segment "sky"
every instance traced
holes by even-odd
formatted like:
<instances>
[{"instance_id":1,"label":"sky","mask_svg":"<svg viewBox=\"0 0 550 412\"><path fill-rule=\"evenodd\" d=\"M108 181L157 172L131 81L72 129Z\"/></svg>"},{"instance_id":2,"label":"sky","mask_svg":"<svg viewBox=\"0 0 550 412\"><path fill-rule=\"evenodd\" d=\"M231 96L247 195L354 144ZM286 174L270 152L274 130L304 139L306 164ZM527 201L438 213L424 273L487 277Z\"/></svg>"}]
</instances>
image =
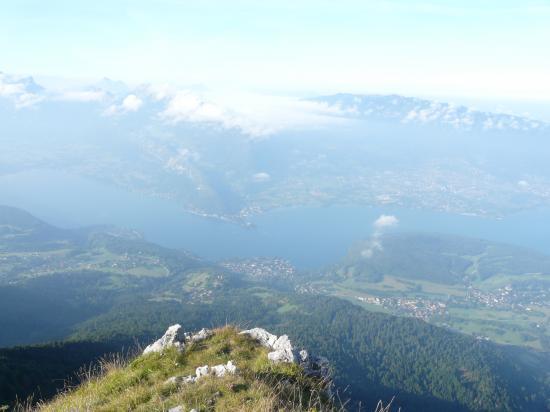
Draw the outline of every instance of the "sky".
<instances>
[{"instance_id":1,"label":"sky","mask_svg":"<svg viewBox=\"0 0 550 412\"><path fill-rule=\"evenodd\" d=\"M0 71L34 76L45 81L57 79L76 80L107 77L132 83L148 82L203 86L207 88L286 95L310 95L340 92L369 93L389 93L493 102L528 102L535 111L550 107L550 1L471 0L451 1L372 0L352 1L299 0L255 1L118 0L68 1L19 0L2 2L0 6Z\"/></svg>"}]
</instances>

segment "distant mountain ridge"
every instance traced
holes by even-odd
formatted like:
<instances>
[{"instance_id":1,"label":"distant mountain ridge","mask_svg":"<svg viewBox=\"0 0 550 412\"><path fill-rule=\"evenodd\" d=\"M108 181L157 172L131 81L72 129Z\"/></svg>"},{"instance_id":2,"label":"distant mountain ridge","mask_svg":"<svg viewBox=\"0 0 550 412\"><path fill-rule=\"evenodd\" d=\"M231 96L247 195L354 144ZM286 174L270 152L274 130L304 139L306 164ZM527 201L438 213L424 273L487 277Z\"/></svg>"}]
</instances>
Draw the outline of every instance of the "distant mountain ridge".
<instances>
[{"instance_id":1,"label":"distant mountain ridge","mask_svg":"<svg viewBox=\"0 0 550 412\"><path fill-rule=\"evenodd\" d=\"M403 124L430 125L441 125L467 131L516 131L529 132L549 129L549 123L519 115L478 110L465 106L434 100L403 96L398 94L366 94L336 93L338 94L313 97L305 100L325 104L335 111L332 115L368 120L396 121ZM88 92L96 93L92 100L105 103L123 99L129 96L137 96L141 102L161 110L157 103L166 98L169 93L150 84L144 84L133 88L121 81L104 78L95 83L70 92L71 100L80 101L74 97L80 95L81 100ZM59 99L60 97L43 87L30 76L24 77L5 74L0 71L0 97L16 98L16 104L21 107L38 103L47 98ZM195 121L217 123L217 118L202 114L198 108L195 114L188 113L184 118L191 123ZM202 101L201 97L189 94L189 103L209 106L208 109L227 110L213 102Z\"/></svg>"},{"instance_id":2,"label":"distant mountain ridge","mask_svg":"<svg viewBox=\"0 0 550 412\"><path fill-rule=\"evenodd\" d=\"M484 131L532 131L547 130L549 125L545 122L515 115L481 111L470 108L466 106L412 97L406 97L399 95L365 95L340 93L339 94L317 97L310 100L324 103L335 109L337 114L354 118L369 120L370 119L390 121L396 121L403 124L432 125L441 125L469 131L473 130Z\"/></svg>"},{"instance_id":3,"label":"distant mountain ridge","mask_svg":"<svg viewBox=\"0 0 550 412\"><path fill-rule=\"evenodd\" d=\"M8 225L16 227L23 229L34 229L34 228L46 226L47 224L41 220L35 217L31 214L21 209L9 206L0 205L0 225Z\"/></svg>"}]
</instances>

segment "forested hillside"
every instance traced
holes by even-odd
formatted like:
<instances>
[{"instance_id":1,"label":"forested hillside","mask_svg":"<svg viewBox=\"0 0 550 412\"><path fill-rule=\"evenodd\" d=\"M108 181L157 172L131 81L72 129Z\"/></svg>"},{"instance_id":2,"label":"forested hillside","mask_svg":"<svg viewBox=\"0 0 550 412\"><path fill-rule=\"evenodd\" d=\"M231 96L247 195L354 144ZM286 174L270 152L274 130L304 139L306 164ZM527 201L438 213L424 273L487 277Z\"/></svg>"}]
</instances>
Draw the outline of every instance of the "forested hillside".
<instances>
[{"instance_id":1,"label":"forested hillside","mask_svg":"<svg viewBox=\"0 0 550 412\"><path fill-rule=\"evenodd\" d=\"M163 332L168 325L181 322L188 330L234 324L244 327L261 326L279 333L286 333L296 342L331 360L336 383L343 396L372 410L380 399L387 401L396 396L394 405L407 409L486 410L544 410L548 405L550 362L546 353L498 345L427 324L420 320L370 312L358 306L337 298L307 293L297 293L277 282L254 280L192 257L186 253L161 248L136 238L95 230L80 245L42 251L39 242L36 251L4 252L0 268L4 300L0 300L0 324L11 333L2 338L4 346L23 341L33 343L54 339L65 339L68 343L53 346L3 349L0 359L0 369L6 371L0 386L1 400L13 401L16 381L20 399L32 393L50 395L81 364L89 363L103 352L132 347L138 342L146 343ZM71 360L61 366L56 360L66 352ZM30 377L25 377L33 367L38 371ZM27 239L27 248L33 244Z\"/></svg>"}]
</instances>

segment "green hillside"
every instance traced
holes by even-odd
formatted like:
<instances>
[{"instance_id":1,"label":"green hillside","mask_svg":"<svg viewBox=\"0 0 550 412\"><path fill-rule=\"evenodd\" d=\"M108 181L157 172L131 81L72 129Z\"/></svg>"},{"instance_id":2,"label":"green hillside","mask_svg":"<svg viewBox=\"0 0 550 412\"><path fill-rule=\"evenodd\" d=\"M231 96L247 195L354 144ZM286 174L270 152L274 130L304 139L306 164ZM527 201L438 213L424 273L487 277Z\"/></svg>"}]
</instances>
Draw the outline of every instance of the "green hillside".
<instances>
[{"instance_id":1,"label":"green hillside","mask_svg":"<svg viewBox=\"0 0 550 412\"><path fill-rule=\"evenodd\" d=\"M55 395L67 385L75 384L79 382L80 371L95 364L101 357L120 351L122 346L120 342L101 343L97 342L59 342L43 345L36 345L24 347L17 347L0 349L0 405L12 404L16 398L24 400L31 396L35 401L42 399L49 399Z\"/></svg>"},{"instance_id":2,"label":"green hillside","mask_svg":"<svg viewBox=\"0 0 550 412\"><path fill-rule=\"evenodd\" d=\"M550 257L543 254L514 246L481 240L452 236L428 234L394 234L380 238L381 247L367 257L362 252L371 248L370 241L360 242L352 247L348 255L340 262L324 271L322 275L314 273L304 278L300 288L316 293L332 295L349 300L370 310L416 317L435 324L501 343L528 346L546 351L550 351Z\"/></svg>"},{"instance_id":3,"label":"green hillside","mask_svg":"<svg viewBox=\"0 0 550 412\"><path fill-rule=\"evenodd\" d=\"M444 408L451 411L490 410L543 410L547 407L550 361L547 353L498 345L428 324L420 320L372 312L338 298L323 295L338 292L355 303L363 303L344 293L346 276L330 273L314 281L310 277L298 275L283 282L254 280L193 257L184 252L165 249L119 230L97 228L86 232L84 242L66 242L62 248L49 250L44 255L41 240L27 240L26 251L3 252L0 262L0 309L1 345L29 344L64 339L65 344L41 353L35 347L3 350L0 359L0 370L10 370L5 380L0 380L0 399L11 403L14 399L14 384L10 376L24 376L31 366L41 371L25 382L19 377L17 394L23 398L33 393L47 397L63 386L63 379L76 372L78 362L56 366L52 350L63 356L64 345L95 344L114 350L131 347L137 342L145 343L162 333L167 325L184 322L187 329L197 330L205 326L218 327L228 324L261 326L277 333L288 333L292 340L330 359L333 366L336 386L341 389L348 388L341 396L373 410L380 399L387 401L396 396L393 406L416 410ZM89 356L80 351L74 358L85 364L93 361L100 353L91 349ZM366 293L360 287L377 287L385 282L354 283L353 293ZM323 283L328 290L303 290L304 285L316 286ZM439 288L455 286L431 282ZM425 282L421 294L430 290ZM0 244L6 246L10 241L0 239ZM34 386L49 389L41 393ZM36 243L36 251L30 249Z\"/></svg>"}]
</instances>

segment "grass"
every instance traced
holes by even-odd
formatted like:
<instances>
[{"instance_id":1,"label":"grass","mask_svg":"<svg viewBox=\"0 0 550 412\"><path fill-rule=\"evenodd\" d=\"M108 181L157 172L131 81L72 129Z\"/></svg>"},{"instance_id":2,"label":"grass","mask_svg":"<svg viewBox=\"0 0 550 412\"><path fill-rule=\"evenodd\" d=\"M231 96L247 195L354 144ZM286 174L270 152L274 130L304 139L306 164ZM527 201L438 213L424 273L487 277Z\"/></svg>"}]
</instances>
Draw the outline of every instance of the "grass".
<instances>
[{"instance_id":1,"label":"grass","mask_svg":"<svg viewBox=\"0 0 550 412\"><path fill-rule=\"evenodd\" d=\"M496 343L525 346L540 350L546 348L550 330L549 316L550 309L532 304L529 311L518 309L499 309L486 307L481 304L468 306L452 304L452 300L465 300L467 291L463 284L450 285L422 280L412 280L386 275L381 282L372 282L352 277L341 279L337 281L325 280L315 281L311 284L323 293L345 299L372 312L398 313L395 309L367 303L356 299L361 297L419 298L447 303L447 314L434 316L430 321L438 326L448 326L464 333L487 337ZM475 287L488 291L494 291L500 287L513 283L513 281L546 280L547 276L536 273L519 275L500 275L481 281L474 282ZM482 255L470 257L474 264Z\"/></svg>"},{"instance_id":2,"label":"grass","mask_svg":"<svg viewBox=\"0 0 550 412\"><path fill-rule=\"evenodd\" d=\"M528 346L537 349L542 349L541 338L545 331L540 331L533 333L537 330L530 325L536 323L543 323L547 318L544 313L536 311L520 313L509 311L499 310L488 308L478 308L474 309L462 308L449 308L450 316L447 322L451 326L460 330L464 333L487 336L494 341L506 344Z\"/></svg>"},{"instance_id":3,"label":"grass","mask_svg":"<svg viewBox=\"0 0 550 412\"><path fill-rule=\"evenodd\" d=\"M27 252L0 252L0 275L16 268L18 273L17 279L32 278L59 273L68 273L83 270L92 270L119 275L129 275L139 277L165 277L171 274L170 270L154 255L128 255L114 253L103 247L83 251L76 256L70 255L76 249L58 249L51 251ZM11 258L17 261L8 265L5 260Z\"/></svg>"},{"instance_id":4,"label":"grass","mask_svg":"<svg viewBox=\"0 0 550 412\"><path fill-rule=\"evenodd\" d=\"M50 402L39 404L36 409L42 411L67 411L82 410L105 411L165 411L180 404L187 410L193 409L215 411L303 411L336 410L323 392L325 383L306 376L297 364L273 364L267 360L267 350L247 336L237 334L238 330L232 327L217 329L212 337L202 342L190 345L182 353L172 348L161 354L156 353L128 360L118 357L103 361L98 369L86 372L84 382L76 388L68 389ZM193 375L197 366L222 364L231 360L239 367L237 374L224 377L205 377L193 384L165 384L166 380L172 376Z\"/></svg>"}]
</instances>

